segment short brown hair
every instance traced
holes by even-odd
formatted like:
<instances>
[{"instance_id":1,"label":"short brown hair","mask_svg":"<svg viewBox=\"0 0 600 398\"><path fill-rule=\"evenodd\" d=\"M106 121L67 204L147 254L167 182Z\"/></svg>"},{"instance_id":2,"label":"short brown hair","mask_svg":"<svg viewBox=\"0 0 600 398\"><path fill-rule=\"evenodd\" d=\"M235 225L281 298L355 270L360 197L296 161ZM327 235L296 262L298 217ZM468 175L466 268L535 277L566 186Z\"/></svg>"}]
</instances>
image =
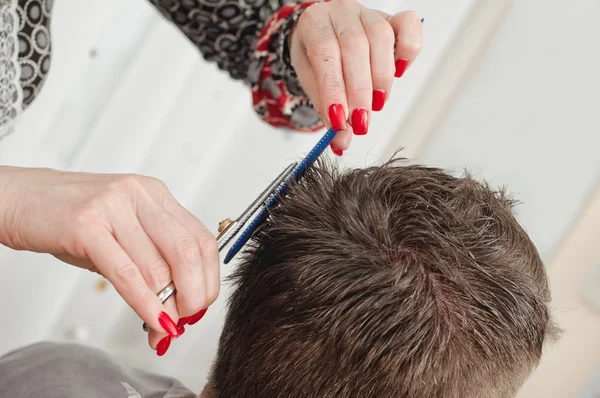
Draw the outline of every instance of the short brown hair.
<instances>
[{"instance_id":1,"label":"short brown hair","mask_svg":"<svg viewBox=\"0 0 600 398\"><path fill-rule=\"evenodd\" d=\"M548 309L550 295L544 266L533 243L512 215L513 202L507 195L469 177L456 178L439 169L408 165L397 159L383 166L342 172L323 162L308 171L302 182L293 186L256 237L233 276L235 286L210 383L218 397L310 397L479 398L512 396L538 363L544 341L556 333Z\"/></svg>"}]
</instances>

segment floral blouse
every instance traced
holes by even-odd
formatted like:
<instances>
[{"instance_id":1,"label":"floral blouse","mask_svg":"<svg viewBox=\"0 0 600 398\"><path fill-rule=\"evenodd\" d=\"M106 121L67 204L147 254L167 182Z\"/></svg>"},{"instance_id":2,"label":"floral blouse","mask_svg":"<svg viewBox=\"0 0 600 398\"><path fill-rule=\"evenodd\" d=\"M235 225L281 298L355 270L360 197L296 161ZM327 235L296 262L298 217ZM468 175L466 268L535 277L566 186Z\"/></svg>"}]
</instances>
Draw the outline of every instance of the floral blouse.
<instances>
[{"instance_id":1,"label":"floral blouse","mask_svg":"<svg viewBox=\"0 0 600 398\"><path fill-rule=\"evenodd\" d=\"M316 0L148 0L167 19L177 26L196 47L207 61L213 62L233 78L244 82L250 87L253 107L262 119L274 126L291 128L302 131L313 131L323 127L318 116L300 85L290 59L288 40L293 26L303 11ZM50 69L52 48L50 23L53 0L0 0L0 138L9 133L17 118L33 101L42 87Z\"/></svg>"}]
</instances>

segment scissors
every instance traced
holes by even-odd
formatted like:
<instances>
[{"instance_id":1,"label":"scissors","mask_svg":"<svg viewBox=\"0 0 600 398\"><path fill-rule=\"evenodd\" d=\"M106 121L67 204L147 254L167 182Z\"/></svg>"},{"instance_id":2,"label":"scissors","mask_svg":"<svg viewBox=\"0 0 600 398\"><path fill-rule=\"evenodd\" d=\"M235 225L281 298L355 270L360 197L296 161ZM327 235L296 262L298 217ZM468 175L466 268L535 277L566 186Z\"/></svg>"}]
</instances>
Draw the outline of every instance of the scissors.
<instances>
[{"instance_id":1,"label":"scissors","mask_svg":"<svg viewBox=\"0 0 600 398\"><path fill-rule=\"evenodd\" d=\"M217 240L219 253L221 252L233 241L224 259L224 264L228 264L240 251L251 238L259 227L268 217L270 210L286 190L290 182L299 180L308 167L312 165L328 146L336 135L336 131L330 128L302 161L292 163L286 167L236 219L226 219L219 224ZM163 305L177 290L172 282L157 294ZM144 322L143 327L144 331L149 332L149 326Z\"/></svg>"}]
</instances>

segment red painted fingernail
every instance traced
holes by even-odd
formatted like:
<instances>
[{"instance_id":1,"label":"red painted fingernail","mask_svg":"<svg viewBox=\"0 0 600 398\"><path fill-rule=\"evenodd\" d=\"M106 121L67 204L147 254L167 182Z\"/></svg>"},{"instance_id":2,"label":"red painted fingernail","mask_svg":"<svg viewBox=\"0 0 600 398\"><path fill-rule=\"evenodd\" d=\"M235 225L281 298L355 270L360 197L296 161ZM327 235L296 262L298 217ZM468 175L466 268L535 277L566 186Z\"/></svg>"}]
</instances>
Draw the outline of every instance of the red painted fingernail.
<instances>
[{"instance_id":1,"label":"red painted fingernail","mask_svg":"<svg viewBox=\"0 0 600 398\"><path fill-rule=\"evenodd\" d=\"M180 327L186 325L189 320L192 318L190 317L181 317L178 321L177 326Z\"/></svg>"},{"instance_id":2,"label":"red painted fingernail","mask_svg":"<svg viewBox=\"0 0 600 398\"><path fill-rule=\"evenodd\" d=\"M386 97L386 91L384 90L374 90L373 95L372 106L372 110L377 112L382 110L384 106Z\"/></svg>"},{"instance_id":3,"label":"red painted fingernail","mask_svg":"<svg viewBox=\"0 0 600 398\"><path fill-rule=\"evenodd\" d=\"M177 329L178 333L178 337L179 337L184 334L185 330L185 327L183 326L178 326Z\"/></svg>"},{"instance_id":4,"label":"red painted fingernail","mask_svg":"<svg viewBox=\"0 0 600 398\"><path fill-rule=\"evenodd\" d=\"M159 314L158 319L158 320L160 324L167 333L172 337L177 337L178 335L177 326L171 318L167 313L163 311Z\"/></svg>"},{"instance_id":5,"label":"red painted fingernail","mask_svg":"<svg viewBox=\"0 0 600 398\"><path fill-rule=\"evenodd\" d=\"M157 345L157 347L156 352L158 356L163 356L167 351L170 345L171 341L171 336L167 336L162 339L161 339Z\"/></svg>"},{"instance_id":6,"label":"red painted fingernail","mask_svg":"<svg viewBox=\"0 0 600 398\"><path fill-rule=\"evenodd\" d=\"M188 325L193 325L200 321L203 317L207 311L207 309L203 309L193 316L191 318L188 322Z\"/></svg>"},{"instance_id":7,"label":"red painted fingernail","mask_svg":"<svg viewBox=\"0 0 600 398\"><path fill-rule=\"evenodd\" d=\"M395 75L395 77L398 78L402 77L407 68L408 64L408 60L404 59L398 59L395 63L396 70Z\"/></svg>"},{"instance_id":8,"label":"red painted fingernail","mask_svg":"<svg viewBox=\"0 0 600 398\"><path fill-rule=\"evenodd\" d=\"M342 105L338 103L334 103L329 108L329 116L332 128L336 131L340 131L346 129L346 122L347 118L344 109Z\"/></svg>"},{"instance_id":9,"label":"red painted fingernail","mask_svg":"<svg viewBox=\"0 0 600 398\"><path fill-rule=\"evenodd\" d=\"M331 143L330 146L330 147L333 153L337 156L343 156L343 151L341 150L336 149Z\"/></svg>"},{"instance_id":10,"label":"red painted fingernail","mask_svg":"<svg viewBox=\"0 0 600 398\"><path fill-rule=\"evenodd\" d=\"M353 111L352 116L352 123L353 131L355 135L366 135L368 131L369 115L368 110L364 108L358 108Z\"/></svg>"}]
</instances>

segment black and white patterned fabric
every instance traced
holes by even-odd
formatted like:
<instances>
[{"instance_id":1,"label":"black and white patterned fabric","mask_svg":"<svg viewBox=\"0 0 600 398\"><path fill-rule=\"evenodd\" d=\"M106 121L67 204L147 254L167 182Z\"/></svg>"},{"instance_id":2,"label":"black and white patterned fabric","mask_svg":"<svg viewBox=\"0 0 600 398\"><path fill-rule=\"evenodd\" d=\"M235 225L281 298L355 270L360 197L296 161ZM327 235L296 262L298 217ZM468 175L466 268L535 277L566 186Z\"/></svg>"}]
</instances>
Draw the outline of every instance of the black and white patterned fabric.
<instances>
[{"instance_id":1,"label":"black and white patterned fabric","mask_svg":"<svg viewBox=\"0 0 600 398\"><path fill-rule=\"evenodd\" d=\"M280 8L286 4L302 3L302 0L291 1L287 0L149 0L165 17L176 25L198 48L207 61L216 62L219 68L228 72L233 79L250 80L249 68L257 37L267 20ZM282 64L279 68L290 69ZM270 50L275 53L278 49L274 48Z\"/></svg>"},{"instance_id":2,"label":"black and white patterned fabric","mask_svg":"<svg viewBox=\"0 0 600 398\"><path fill-rule=\"evenodd\" d=\"M50 19L52 4L52 0L0 0L0 138L10 133L15 122L21 113L33 100L43 85L50 68L51 41L50 32Z\"/></svg>"},{"instance_id":3,"label":"black and white patterned fabric","mask_svg":"<svg viewBox=\"0 0 600 398\"><path fill-rule=\"evenodd\" d=\"M19 31L18 35L19 51L18 57L21 70L21 75L20 79L23 90L23 107L26 108L33 100L38 93L46 79L50 68L51 45L50 26L50 19L53 0L18 0L18 4L16 9L19 15Z\"/></svg>"}]
</instances>

